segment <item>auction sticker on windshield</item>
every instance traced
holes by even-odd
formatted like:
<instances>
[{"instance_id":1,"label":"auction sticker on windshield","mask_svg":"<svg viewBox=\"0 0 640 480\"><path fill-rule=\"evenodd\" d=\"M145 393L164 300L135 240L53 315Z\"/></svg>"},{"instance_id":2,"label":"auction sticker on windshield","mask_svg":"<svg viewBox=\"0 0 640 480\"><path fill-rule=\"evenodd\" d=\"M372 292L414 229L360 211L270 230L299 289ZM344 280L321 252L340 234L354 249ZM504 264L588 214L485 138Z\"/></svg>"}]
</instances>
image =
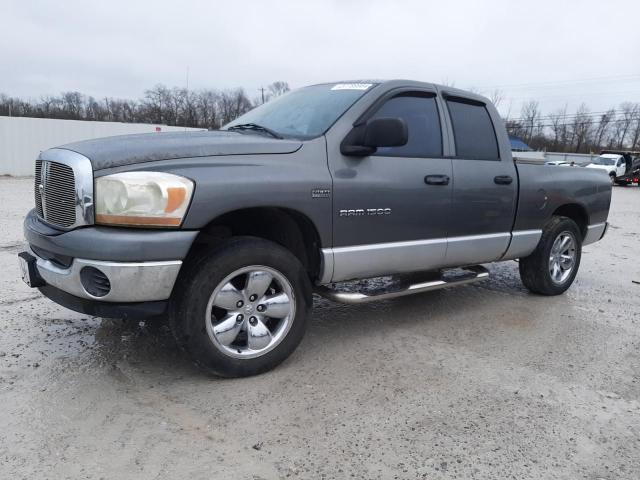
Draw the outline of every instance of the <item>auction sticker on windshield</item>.
<instances>
[{"instance_id":1,"label":"auction sticker on windshield","mask_svg":"<svg viewBox=\"0 0 640 480\"><path fill-rule=\"evenodd\" d=\"M337 84L332 87L331 90L366 90L371 87L372 84L368 83L345 83L341 84Z\"/></svg>"}]
</instances>

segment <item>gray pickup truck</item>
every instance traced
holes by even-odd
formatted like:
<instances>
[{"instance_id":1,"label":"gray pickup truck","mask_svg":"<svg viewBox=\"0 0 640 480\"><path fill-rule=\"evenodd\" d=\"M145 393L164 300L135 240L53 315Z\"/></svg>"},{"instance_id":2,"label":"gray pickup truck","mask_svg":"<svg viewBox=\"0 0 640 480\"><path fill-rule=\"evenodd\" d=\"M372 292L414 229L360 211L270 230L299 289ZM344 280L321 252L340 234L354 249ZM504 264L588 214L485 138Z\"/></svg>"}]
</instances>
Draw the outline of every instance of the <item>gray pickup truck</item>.
<instances>
[{"instance_id":1,"label":"gray pickup truck","mask_svg":"<svg viewBox=\"0 0 640 480\"><path fill-rule=\"evenodd\" d=\"M310 315L313 292L347 303L367 302L481 280L489 274L481 264L518 259L523 285L536 294L557 295L568 289L578 272L582 246L600 240L606 232L612 187L606 173L582 168L564 169L513 161L507 134L496 109L485 97L448 87L410 80L345 82L314 85L294 91L254 109L218 131L132 135L79 142L44 151L35 162L35 207L24 220L24 232L30 248L19 255L24 280L54 301L73 310L104 317L149 317L167 315L178 343L203 369L224 376L246 376L269 370L289 356L301 340ZM373 282L346 282L380 276L401 280L380 291L365 287Z\"/></svg>"}]
</instances>

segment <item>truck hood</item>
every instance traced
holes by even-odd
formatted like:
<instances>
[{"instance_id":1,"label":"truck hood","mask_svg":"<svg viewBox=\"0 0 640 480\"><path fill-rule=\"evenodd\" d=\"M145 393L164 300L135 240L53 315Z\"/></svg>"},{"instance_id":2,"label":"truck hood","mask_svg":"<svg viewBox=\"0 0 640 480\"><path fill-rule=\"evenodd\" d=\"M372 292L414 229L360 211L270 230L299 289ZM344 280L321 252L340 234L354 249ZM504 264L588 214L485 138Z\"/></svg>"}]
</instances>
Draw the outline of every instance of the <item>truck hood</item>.
<instances>
[{"instance_id":1,"label":"truck hood","mask_svg":"<svg viewBox=\"0 0 640 480\"><path fill-rule=\"evenodd\" d=\"M303 145L299 140L274 139L259 135L222 131L210 131L192 132L155 133L115 136L72 143L58 147L76 152L90 159L94 170L116 167L154 161L183 158L232 155L279 154L293 153Z\"/></svg>"}]
</instances>

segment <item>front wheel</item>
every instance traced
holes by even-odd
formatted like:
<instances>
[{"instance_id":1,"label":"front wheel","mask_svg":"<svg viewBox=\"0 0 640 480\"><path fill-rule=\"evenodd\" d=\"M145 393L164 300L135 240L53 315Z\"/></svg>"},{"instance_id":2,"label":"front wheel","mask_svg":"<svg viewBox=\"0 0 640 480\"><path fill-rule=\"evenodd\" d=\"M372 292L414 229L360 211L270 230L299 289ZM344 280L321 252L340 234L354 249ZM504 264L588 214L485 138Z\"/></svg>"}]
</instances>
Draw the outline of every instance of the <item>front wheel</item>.
<instances>
[{"instance_id":1,"label":"front wheel","mask_svg":"<svg viewBox=\"0 0 640 480\"><path fill-rule=\"evenodd\" d=\"M539 243L533 253L527 257L520 260L519 265L520 275L524 284L530 291L543 295L559 295L566 291L573 283L579 267L581 258L582 236L577 224L569 218L555 215L545 226Z\"/></svg>"},{"instance_id":2,"label":"front wheel","mask_svg":"<svg viewBox=\"0 0 640 480\"><path fill-rule=\"evenodd\" d=\"M279 245L259 238L236 237L211 250L197 254L185 266L178 289L175 293L170 318L172 330L178 343L200 367L219 376L238 377L258 374L274 368L293 352L303 337L312 304L312 298L310 281L300 261L291 253Z\"/></svg>"}]
</instances>

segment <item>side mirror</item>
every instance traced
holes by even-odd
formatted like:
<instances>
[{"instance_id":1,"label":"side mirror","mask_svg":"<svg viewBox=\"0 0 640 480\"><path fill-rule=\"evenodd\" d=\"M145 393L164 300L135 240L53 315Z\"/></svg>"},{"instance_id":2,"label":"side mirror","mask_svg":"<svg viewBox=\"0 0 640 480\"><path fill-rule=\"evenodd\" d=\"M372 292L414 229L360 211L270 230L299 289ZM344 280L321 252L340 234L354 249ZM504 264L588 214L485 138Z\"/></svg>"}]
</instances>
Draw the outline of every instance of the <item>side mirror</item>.
<instances>
[{"instance_id":1,"label":"side mirror","mask_svg":"<svg viewBox=\"0 0 640 480\"><path fill-rule=\"evenodd\" d=\"M364 124L354 128L344 140L341 145L341 152L343 155L356 156L367 156L373 154L378 147L386 147L401 146L406 144L408 140L408 129L405 121L400 118L383 117L371 119Z\"/></svg>"},{"instance_id":2,"label":"side mirror","mask_svg":"<svg viewBox=\"0 0 640 480\"><path fill-rule=\"evenodd\" d=\"M364 133L363 145L376 148L379 147L388 147L401 146L406 144L408 140L408 129L404 120L400 118L377 118L367 121Z\"/></svg>"}]
</instances>

